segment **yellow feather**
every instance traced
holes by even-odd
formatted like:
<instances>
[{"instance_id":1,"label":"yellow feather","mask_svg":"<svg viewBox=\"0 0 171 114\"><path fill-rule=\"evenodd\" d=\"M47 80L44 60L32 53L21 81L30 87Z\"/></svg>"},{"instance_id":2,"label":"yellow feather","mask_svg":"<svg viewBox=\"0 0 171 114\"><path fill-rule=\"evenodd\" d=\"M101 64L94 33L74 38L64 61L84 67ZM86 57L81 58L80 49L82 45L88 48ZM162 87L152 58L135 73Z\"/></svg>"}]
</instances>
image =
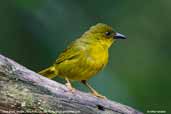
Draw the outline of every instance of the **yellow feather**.
<instances>
[{"instance_id":1,"label":"yellow feather","mask_svg":"<svg viewBox=\"0 0 171 114\"><path fill-rule=\"evenodd\" d=\"M71 80L79 80L77 81L85 80L89 79L102 69L108 62L108 50L109 48L116 39L114 39L114 37L115 33L111 27L105 24L100 23L92 27L79 38L70 44L59 56L53 66L50 67L40 72L40 74L41 74L47 77L52 78L56 76L57 75L64 78L66 77ZM112 33L108 35L105 34L108 32Z\"/></svg>"}]
</instances>

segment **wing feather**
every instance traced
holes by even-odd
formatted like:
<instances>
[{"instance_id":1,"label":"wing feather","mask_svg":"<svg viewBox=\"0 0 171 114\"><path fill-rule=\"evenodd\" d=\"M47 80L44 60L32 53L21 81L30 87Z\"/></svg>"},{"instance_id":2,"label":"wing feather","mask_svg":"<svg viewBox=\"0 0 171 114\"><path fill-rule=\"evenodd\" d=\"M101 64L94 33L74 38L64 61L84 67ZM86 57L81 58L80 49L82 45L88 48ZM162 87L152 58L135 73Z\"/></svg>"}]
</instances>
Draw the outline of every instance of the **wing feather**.
<instances>
[{"instance_id":1,"label":"wing feather","mask_svg":"<svg viewBox=\"0 0 171 114\"><path fill-rule=\"evenodd\" d=\"M81 46L74 44L76 43L73 43L63 51L59 56L55 63L55 64L59 64L67 60L67 61L70 60L77 58L79 57L77 56L81 56L83 52L83 50L79 47Z\"/></svg>"}]
</instances>

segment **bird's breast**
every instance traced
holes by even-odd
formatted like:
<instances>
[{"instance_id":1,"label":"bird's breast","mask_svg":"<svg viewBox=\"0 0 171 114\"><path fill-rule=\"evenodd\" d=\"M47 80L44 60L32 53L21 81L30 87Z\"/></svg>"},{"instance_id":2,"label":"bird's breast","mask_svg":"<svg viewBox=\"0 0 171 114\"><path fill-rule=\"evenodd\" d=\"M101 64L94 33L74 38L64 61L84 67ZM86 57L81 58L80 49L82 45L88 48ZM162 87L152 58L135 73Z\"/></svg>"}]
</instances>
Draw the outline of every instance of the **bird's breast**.
<instances>
[{"instance_id":1,"label":"bird's breast","mask_svg":"<svg viewBox=\"0 0 171 114\"><path fill-rule=\"evenodd\" d=\"M89 52L88 50L89 53L87 58L88 58L90 62L91 60L93 64L98 68L100 68L106 65L108 61L108 49L106 49L102 47L98 46L100 47L97 46L95 47L90 48Z\"/></svg>"}]
</instances>

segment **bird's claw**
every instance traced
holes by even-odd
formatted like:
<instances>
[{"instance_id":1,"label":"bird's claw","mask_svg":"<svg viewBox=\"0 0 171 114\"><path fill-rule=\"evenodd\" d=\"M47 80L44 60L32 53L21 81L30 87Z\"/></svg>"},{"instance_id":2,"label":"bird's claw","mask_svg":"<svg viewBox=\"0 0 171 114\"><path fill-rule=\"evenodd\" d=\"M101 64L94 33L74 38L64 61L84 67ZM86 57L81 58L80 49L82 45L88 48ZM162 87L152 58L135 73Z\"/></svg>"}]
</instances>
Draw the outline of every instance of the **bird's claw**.
<instances>
[{"instance_id":1,"label":"bird's claw","mask_svg":"<svg viewBox=\"0 0 171 114\"><path fill-rule=\"evenodd\" d=\"M67 83L65 84L67 88L68 88L70 92L74 93L76 91L75 88L74 89L70 83Z\"/></svg>"},{"instance_id":2,"label":"bird's claw","mask_svg":"<svg viewBox=\"0 0 171 114\"><path fill-rule=\"evenodd\" d=\"M106 96L104 96L96 92L93 92L92 94L97 97L103 99L107 99Z\"/></svg>"}]
</instances>

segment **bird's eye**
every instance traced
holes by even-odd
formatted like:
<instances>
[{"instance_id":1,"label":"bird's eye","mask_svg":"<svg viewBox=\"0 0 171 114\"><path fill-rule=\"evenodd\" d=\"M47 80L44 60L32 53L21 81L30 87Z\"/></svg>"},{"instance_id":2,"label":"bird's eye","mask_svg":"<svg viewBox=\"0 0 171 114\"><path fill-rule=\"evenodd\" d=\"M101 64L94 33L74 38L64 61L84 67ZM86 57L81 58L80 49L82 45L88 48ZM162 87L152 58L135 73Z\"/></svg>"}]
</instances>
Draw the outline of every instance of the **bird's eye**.
<instances>
[{"instance_id":1,"label":"bird's eye","mask_svg":"<svg viewBox=\"0 0 171 114\"><path fill-rule=\"evenodd\" d=\"M107 36L110 36L111 34L111 32L105 32L106 37Z\"/></svg>"}]
</instances>

